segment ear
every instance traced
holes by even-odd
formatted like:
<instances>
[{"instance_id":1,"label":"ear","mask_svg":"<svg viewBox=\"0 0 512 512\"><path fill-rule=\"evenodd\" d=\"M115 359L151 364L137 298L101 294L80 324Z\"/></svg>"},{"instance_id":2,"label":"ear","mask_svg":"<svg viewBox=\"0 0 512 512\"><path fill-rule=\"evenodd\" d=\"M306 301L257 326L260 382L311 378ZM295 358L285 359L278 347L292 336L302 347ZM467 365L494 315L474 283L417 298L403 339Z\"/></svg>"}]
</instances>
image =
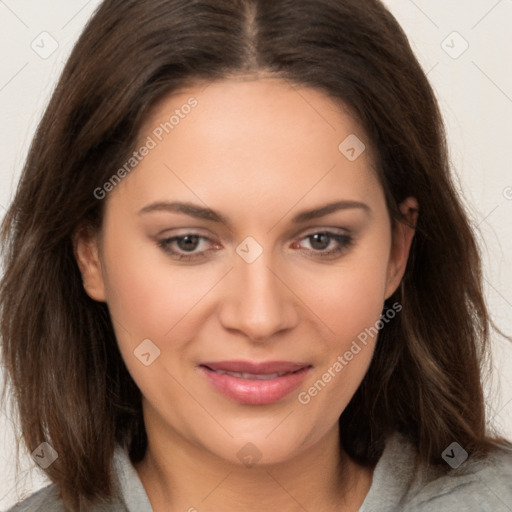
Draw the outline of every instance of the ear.
<instances>
[{"instance_id":1,"label":"ear","mask_svg":"<svg viewBox=\"0 0 512 512\"><path fill-rule=\"evenodd\" d=\"M99 254L99 238L98 233L91 228L86 226L80 226L73 234L72 239L75 258L82 276L83 285L86 292L91 299L101 302L106 302L106 297L101 262Z\"/></svg>"},{"instance_id":2,"label":"ear","mask_svg":"<svg viewBox=\"0 0 512 512\"><path fill-rule=\"evenodd\" d=\"M403 221L397 222L392 235L392 245L388 269L385 298L388 299L397 289L404 275L417 222L419 206L417 200L413 197L409 197L401 203L399 207L401 212L404 217Z\"/></svg>"}]
</instances>

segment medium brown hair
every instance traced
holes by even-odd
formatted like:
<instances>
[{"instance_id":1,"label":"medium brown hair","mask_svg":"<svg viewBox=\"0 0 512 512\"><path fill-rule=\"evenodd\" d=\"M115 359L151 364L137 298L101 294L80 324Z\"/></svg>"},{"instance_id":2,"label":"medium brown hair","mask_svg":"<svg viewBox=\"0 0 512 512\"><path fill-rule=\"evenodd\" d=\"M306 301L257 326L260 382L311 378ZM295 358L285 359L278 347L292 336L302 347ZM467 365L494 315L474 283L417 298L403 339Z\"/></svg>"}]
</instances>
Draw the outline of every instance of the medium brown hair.
<instances>
[{"instance_id":1,"label":"medium brown hair","mask_svg":"<svg viewBox=\"0 0 512 512\"><path fill-rule=\"evenodd\" d=\"M116 442L129 449L133 463L143 458L147 440L142 416L140 392L129 374L118 349L107 305L91 300L85 292L73 252L72 235L80 225L101 226L104 203L93 195L131 155L144 119L158 101L188 84L263 72L298 85L316 88L351 109L365 130L393 223L402 221L397 205L410 195L417 198L421 211L403 283L387 303L400 302L403 311L381 330L369 371L339 420L343 449L363 464L374 464L381 454L386 436L395 430L406 434L416 445L422 461L439 465L442 451L455 440L471 454L484 455L504 439L491 437L486 428L481 370L488 367L490 321L483 295L479 249L451 177L442 120L434 94L398 23L379 0L105 0L88 23L68 61L36 133L14 199L1 227L5 268L0 290L2 351L24 441L30 452L46 440L60 456L45 472L59 487L66 507L82 511L87 503L111 497L115 491L111 462Z\"/></svg>"}]
</instances>

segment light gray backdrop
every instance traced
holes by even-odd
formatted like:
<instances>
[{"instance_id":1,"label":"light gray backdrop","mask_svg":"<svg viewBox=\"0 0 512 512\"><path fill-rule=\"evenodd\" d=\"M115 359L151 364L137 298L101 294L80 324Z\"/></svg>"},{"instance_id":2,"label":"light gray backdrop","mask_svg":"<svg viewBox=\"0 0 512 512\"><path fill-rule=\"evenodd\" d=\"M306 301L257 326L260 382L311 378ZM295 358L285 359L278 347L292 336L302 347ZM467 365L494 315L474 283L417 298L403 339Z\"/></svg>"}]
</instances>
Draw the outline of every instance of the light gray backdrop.
<instances>
[{"instance_id":1,"label":"light gray backdrop","mask_svg":"<svg viewBox=\"0 0 512 512\"><path fill-rule=\"evenodd\" d=\"M479 227L484 250L486 292L494 319L506 333L512 334L512 128L512 70L510 58L512 54L512 0L384 0L404 28L418 57L437 93L447 126L452 160L472 218ZM84 25L100 0L0 0L0 217L4 214L13 192L32 136L64 62ZM4 509L47 483L40 470L27 453L23 460L22 471L17 477L13 469L17 429L4 411L0 411L0 510ZM490 420L505 435L512 439L512 344L494 335L494 378L487 384Z\"/></svg>"}]
</instances>

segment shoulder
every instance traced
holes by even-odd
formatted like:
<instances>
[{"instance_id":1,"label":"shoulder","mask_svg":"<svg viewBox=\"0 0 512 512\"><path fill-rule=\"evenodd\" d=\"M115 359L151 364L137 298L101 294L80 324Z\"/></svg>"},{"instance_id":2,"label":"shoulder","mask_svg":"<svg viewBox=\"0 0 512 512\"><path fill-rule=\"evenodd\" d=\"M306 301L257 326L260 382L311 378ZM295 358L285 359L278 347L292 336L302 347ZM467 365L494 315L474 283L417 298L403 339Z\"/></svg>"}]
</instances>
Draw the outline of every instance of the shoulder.
<instances>
[{"instance_id":1,"label":"shoulder","mask_svg":"<svg viewBox=\"0 0 512 512\"><path fill-rule=\"evenodd\" d=\"M66 511L60 498L58 489L56 485L52 484L34 493L7 511L6 512L66 512Z\"/></svg>"},{"instance_id":2,"label":"shoulder","mask_svg":"<svg viewBox=\"0 0 512 512\"><path fill-rule=\"evenodd\" d=\"M5 512L70 512L63 504L57 485L52 484L34 493ZM121 501L116 500L107 503L105 502L96 504L87 508L87 512L127 512L127 509Z\"/></svg>"},{"instance_id":3,"label":"shoulder","mask_svg":"<svg viewBox=\"0 0 512 512\"><path fill-rule=\"evenodd\" d=\"M404 505L404 511L426 512L431 510L456 511L510 512L512 508L512 448L495 449L486 458L474 460L468 459L458 468L444 475L424 483L414 496Z\"/></svg>"},{"instance_id":4,"label":"shoulder","mask_svg":"<svg viewBox=\"0 0 512 512\"><path fill-rule=\"evenodd\" d=\"M455 469L448 469L441 466L419 464L416 446L406 437L396 432L386 440L385 448L375 468L370 489L361 507L359 512L430 512L434 511L451 512L512 512L512 445L491 451L487 457L477 458L471 455Z\"/></svg>"},{"instance_id":5,"label":"shoulder","mask_svg":"<svg viewBox=\"0 0 512 512\"><path fill-rule=\"evenodd\" d=\"M87 508L87 512L128 512L128 505L131 510L146 511L152 511L151 506L144 489L131 462L127 451L118 445L115 450L113 460L113 470L117 489L112 497L107 500L97 502ZM59 489L56 484L51 484L32 494L5 512L69 512L61 499Z\"/></svg>"}]
</instances>

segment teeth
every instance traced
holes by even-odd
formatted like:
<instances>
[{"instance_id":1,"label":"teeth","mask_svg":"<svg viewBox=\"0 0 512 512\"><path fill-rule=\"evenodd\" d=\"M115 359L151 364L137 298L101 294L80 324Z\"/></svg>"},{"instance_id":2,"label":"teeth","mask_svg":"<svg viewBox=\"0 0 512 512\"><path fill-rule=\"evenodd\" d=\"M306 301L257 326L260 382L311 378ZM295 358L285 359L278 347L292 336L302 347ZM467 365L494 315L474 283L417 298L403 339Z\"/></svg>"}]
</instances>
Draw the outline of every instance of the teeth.
<instances>
[{"instance_id":1,"label":"teeth","mask_svg":"<svg viewBox=\"0 0 512 512\"><path fill-rule=\"evenodd\" d=\"M213 370L219 374L223 374L233 376L238 378L249 379L268 380L280 377L286 374L288 372L281 373L265 374L259 375L261 374L254 374L243 372L233 372L218 370Z\"/></svg>"}]
</instances>

